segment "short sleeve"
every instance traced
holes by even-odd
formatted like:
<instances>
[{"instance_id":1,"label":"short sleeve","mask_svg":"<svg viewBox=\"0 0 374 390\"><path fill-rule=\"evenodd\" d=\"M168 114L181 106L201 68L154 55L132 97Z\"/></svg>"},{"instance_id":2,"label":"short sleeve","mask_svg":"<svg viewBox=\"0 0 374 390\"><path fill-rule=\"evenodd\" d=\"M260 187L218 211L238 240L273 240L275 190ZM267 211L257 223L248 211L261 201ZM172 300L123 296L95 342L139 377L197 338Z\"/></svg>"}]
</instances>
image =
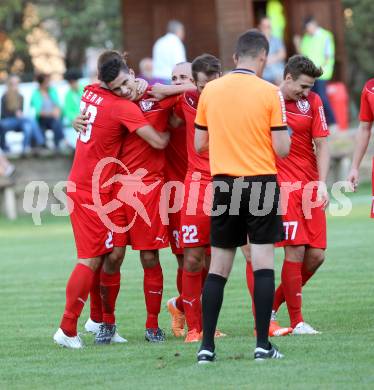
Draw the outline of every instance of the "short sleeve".
<instances>
[{"instance_id":1,"label":"short sleeve","mask_svg":"<svg viewBox=\"0 0 374 390\"><path fill-rule=\"evenodd\" d=\"M326 137L330 134L329 132L325 115L324 110L323 104L320 97L316 94L314 94L314 97L312 103L313 120L312 121L312 137L315 138L322 137Z\"/></svg>"},{"instance_id":2,"label":"short sleeve","mask_svg":"<svg viewBox=\"0 0 374 390\"><path fill-rule=\"evenodd\" d=\"M134 132L140 128L149 125L149 123L138 106L134 103L129 101L124 101L114 106L112 112L112 116L121 122L121 124L127 128L130 132Z\"/></svg>"},{"instance_id":3,"label":"short sleeve","mask_svg":"<svg viewBox=\"0 0 374 390\"><path fill-rule=\"evenodd\" d=\"M207 87L205 87L201 95L200 95L195 121L195 128L199 129L200 130L208 130L208 126L206 112L206 97Z\"/></svg>"},{"instance_id":4,"label":"short sleeve","mask_svg":"<svg viewBox=\"0 0 374 390\"><path fill-rule=\"evenodd\" d=\"M373 122L374 118L374 107L372 108L369 101L368 96L368 89L367 84L366 84L362 91L361 96L360 110L359 117L360 121L367 122Z\"/></svg>"},{"instance_id":5,"label":"short sleeve","mask_svg":"<svg viewBox=\"0 0 374 390\"><path fill-rule=\"evenodd\" d=\"M271 105L270 108L271 115L270 120L270 126L272 131L287 130L286 111L284 98L280 90L274 89L276 90L272 90L269 99Z\"/></svg>"}]
</instances>

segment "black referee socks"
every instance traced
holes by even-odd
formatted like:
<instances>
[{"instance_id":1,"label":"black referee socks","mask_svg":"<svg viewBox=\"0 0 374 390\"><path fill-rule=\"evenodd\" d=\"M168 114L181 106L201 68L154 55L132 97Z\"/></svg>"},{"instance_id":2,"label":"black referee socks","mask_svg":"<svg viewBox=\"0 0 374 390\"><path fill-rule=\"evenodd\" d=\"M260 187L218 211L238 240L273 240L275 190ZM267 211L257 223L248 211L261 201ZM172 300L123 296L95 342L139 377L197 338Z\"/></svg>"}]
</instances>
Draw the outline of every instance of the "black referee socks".
<instances>
[{"instance_id":1,"label":"black referee socks","mask_svg":"<svg viewBox=\"0 0 374 390\"><path fill-rule=\"evenodd\" d=\"M217 323L223 300L224 289L227 279L219 275L209 273L206 279L203 292L202 299L203 325L203 338L200 350L205 349L213 352L215 348L214 339L215 332Z\"/></svg>"},{"instance_id":2,"label":"black referee socks","mask_svg":"<svg viewBox=\"0 0 374 390\"><path fill-rule=\"evenodd\" d=\"M274 270L268 269L261 269L254 272L254 300L256 316L257 345L259 348L269 349L268 331L269 327L274 295L275 284L274 279Z\"/></svg>"}]
</instances>

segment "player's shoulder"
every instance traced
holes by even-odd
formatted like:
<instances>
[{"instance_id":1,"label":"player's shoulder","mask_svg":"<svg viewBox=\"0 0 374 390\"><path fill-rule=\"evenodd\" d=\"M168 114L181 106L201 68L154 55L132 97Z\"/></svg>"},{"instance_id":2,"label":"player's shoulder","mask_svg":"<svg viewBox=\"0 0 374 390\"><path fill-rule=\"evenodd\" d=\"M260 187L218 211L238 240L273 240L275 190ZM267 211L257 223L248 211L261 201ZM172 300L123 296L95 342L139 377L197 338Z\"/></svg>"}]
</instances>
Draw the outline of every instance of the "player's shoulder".
<instances>
[{"instance_id":1,"label":"player's shoulder","mask_svg":"<svg viewBox=\"0 0 374 390\"><path fill-rule=\"evenodd\" d=\"M366 82L364 87L363 90L372 94L374 94L374 78L370 79Z\"/></svg>"},{"instance_id":2,"label":"player's shoulder","mask_svg":"<svg viewBox=\"0 0 374 390\"><path fill-rule=\"evenodd\" d=\"M196 110L198 105L200 94L197 90L198 89L192 89L183 93L182 97L181 98L183 103ZM205 88L209 85L207 83L207 85Z\"/></svg>"}]
</instances>

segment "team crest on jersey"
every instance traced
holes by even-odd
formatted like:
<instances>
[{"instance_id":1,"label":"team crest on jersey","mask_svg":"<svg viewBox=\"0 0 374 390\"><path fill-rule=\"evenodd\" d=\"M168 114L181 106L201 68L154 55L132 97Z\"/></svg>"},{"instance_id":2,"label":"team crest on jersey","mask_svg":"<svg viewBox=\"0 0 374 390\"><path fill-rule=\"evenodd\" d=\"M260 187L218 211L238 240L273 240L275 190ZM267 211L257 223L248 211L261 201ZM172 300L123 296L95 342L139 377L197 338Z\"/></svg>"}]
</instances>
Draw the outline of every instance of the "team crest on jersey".
<instances>
[{"instance_id":1,"label":"team crest on jersey","mask_svg":"<svg viewBox=\"0 0 374 390\"><path fill-rule=\"evenodd\" d=\"M300 99L302 100L298 100L296 104L301 113L305 114L309 111L310 107L310 105L307 99Z\"/></svg>"},{"instance_id":2,"label":"team crest on jersey","mask_svg":"<svg viewBox=\"0 0 374 390\"><path fill-rule=\"evenodd\" d=\"M152 101L142 100L139 103L140 107L143 112L146 112L151 110L155 102Z\"/></svg>"}]
</instances>

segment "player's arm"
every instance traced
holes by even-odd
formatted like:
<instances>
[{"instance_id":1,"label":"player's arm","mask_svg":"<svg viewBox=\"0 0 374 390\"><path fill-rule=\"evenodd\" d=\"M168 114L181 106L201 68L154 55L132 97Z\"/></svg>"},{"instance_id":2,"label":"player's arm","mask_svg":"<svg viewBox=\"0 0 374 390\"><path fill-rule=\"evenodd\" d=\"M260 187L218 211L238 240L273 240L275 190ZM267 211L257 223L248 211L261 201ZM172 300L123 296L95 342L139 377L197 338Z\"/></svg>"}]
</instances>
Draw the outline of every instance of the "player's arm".
<instances>
[{"instance_id":1,"label":"player's arm","mask_svg":"<svg viewBox=\"0 0 374 390\"><path fill-rule=\"evenodd\" d=\"M158 83L156 83L156 84L152 86L152 90L148 93L158 100L161 100L169 96L178 95L190 90L194 90L196 89L195 85L191 83L178 85L166 85Z\"/></svg>"},{"instance_id":2,"label":"player's arm","mask_svg":"<svg viewBox=\"0 0 374 390\"><path fill-rule=\"evenodd\" d=\"M315 149L319 179L320 184L318 188L317 195L317 200L323 202L323 208L327 207L329 200L329 195L327 189L326 183L327 175L329 170L330 162L330 156L328 144L327 137L318 137L314 139Z\"/></svg>"},{"instance_id":3,"label":"player's arm","mask_svg":"<svg viewBox=\"0 0 374 390\"><path fill-rule=\"evenodd\" d=\"M363 158L367 150L369 142L371 135L372 122L368 122L360 121L356 136L356 145L354 150L353 159L350 172L348 176L348 180L351 184L353 191L357 188L359 180L359 168L361 164Z\"/></svg>"},{"instance_id":4,"label":"player's arm","mask_svg":"<svg viewBox=\"0 0 374 390\"><path fill-rule=\"evenodd\" d=\"M281 158L284 158L288 156L290 149L291 141L286 121L286 115L284 99L282 94L279 90L275 90L269 95L270 113L270 125L272 144L273 149L276 155Z\"/></svg>"},{"instance_id":5,"label":"player's arm","mask_svg":"<svg viewBox=\"0 0 374 390\"><path fill-rule=\"evenodd\" d=\"M281 158L284 158L288 156L290 150L290 146L291 142L287 127L286 128L282 127L283 128L276 129L272 128L271 130L272 144L273 149L276 155Z\"/></svg>"},{"instance_id":6,"label":"player's arm","mask_svg":"<svg viewBox=\"0 0 374 390\"><path fill-rule=\"evenodd\" d=\"M162 149L166 148L170 138L170 133L168 132L164 132L162 133L155 130L152 126L148 125L137 129L135 133L154 148L157 149Z\"/></svg>"},{"instance_id":7,"label":"player's arm","mask_svg":"<svg viewBox=\"0 0 374 390\"><path fill-rule=\"evenodd\" d=\"M195 124L195 134L194 143L195 149L199 154L209 149L209 134L207 130L209 129L205 128L202 128L202 127Z\"/></svg>"}]
</instances>

